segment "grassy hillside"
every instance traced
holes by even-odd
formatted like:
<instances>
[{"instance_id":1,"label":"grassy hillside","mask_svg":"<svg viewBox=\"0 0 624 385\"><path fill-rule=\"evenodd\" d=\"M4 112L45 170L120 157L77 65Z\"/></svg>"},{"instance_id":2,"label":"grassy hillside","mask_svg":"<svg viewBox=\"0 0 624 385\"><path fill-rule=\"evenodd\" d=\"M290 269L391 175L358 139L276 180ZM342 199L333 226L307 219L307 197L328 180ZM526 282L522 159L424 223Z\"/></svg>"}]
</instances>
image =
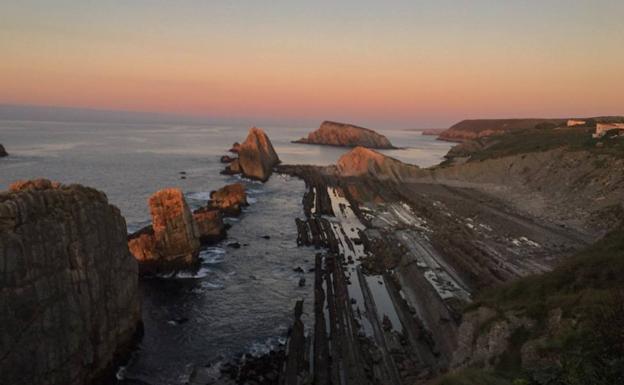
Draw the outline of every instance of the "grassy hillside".
<instances>
[{"instance_id":1,"label":"grassy hillside","mask_svg":"<svg viewBox=\"0 0 624 385\"><path fill-rule=\"evenodd\" d=\"M535 326L529 329L519 328L512 333L510 347L494 368L488 371L478 368L471 368L447 376L439 381L439 385L496 385L500 384L529 385L603 385L624 384L624 226L620 226L594 245L567 260L551 272L542 275L523 278L505 286L482 293L466 312L481 306L496 309L501 318L510 313L523 315L535 320ZM523 367L521 360L521 347L530 340L537 345L541 364L530 368ZM481 326L484 334L488 332L488 326L497 320L491 320ZM552 310L557 310L560 317L553 321Z\"/></svg>"}]
</instances>

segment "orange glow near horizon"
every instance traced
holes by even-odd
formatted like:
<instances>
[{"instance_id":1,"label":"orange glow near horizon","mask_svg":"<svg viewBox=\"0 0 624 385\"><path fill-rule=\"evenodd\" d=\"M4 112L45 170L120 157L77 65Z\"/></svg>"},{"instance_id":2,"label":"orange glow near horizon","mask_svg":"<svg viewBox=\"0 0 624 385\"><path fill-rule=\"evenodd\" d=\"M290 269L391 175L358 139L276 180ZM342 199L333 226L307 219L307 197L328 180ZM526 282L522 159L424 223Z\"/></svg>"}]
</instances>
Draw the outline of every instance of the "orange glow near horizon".
<instances>
[{"instance_id":1,"label":"orange glow near horizon","mask_svg":"<svg viewBox=\"0 0 624 385\"><path fill-rule=\"evenodd\" d=\"M386 24L374 31L333 27L327 31L289 30L285 27L268 30L262 25L257 36L249 29L212 36L213 31L197 30L191 26L181 32L149 30L156 27L148 23L120 30L91 27L85 22L74 28L84 34L48 27L34 28L15 23L4 29L3 59L0 63L0 103L49 105L164 112L213 116L244 116L301 118L346 117L363 120L393 120L417 127L420 119L443 122L463 117L521 116L579 116L624 113L621 95L624 90L624 52L613 49L617 40L624 44L622 35L603 38L609 31L596 32L596 38L584 35L588 26L567 25L574 40L566 40L563 35L548 36L541 42L539 31L533 31L526 36L506 31L507 26L465 33L455 25L428 26L431 38L414 37Z\"/></svg>"}]
</instances>

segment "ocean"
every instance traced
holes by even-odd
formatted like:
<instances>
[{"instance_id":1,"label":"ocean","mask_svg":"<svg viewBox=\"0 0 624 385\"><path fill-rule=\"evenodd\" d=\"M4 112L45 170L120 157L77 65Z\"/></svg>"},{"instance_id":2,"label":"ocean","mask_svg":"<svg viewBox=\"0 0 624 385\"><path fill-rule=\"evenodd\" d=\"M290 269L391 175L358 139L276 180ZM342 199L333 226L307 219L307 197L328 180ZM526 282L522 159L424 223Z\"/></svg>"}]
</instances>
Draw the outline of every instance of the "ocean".
<instances>
[{"instance_id":1,"label":"ocean","mask_svg":"<svg viewBox=\"0 0 624 385\"><path fill-rule=\"evenodd\" d=\"M12 181L42 177L68 184L79 183L104 191L111 203L119 207L126 220L129 233L151 223L146 199L157 190L169 187L181 187L192 209L205 204L210 192L226 184L241 181L246 185L251 205L237 219L227 219L232 226L225 241L201 251L202 266L198 273L142 280L144 337L128 365L119 372L120 382L160 385L186 383L195 368L222 362L244 352L261 353L284 341L292 316L295 301L302 298L308 307L313 301L313 273L308 271L313 267L316 249L296 246L297 233L294 218L304 216L301 201L305 188L304 183L296 178L274 174L266 184L244 180L236 176L219 175L224 166L219 161L235 141L242 142L246 136L248 127L172 124L122 124L78 122L0 121L0 141L11 156L0 159L0 190L5 190ZM290 143L315 128L263 127L269 136L282 162L286 164L332 164L349 149ZM439 163L452 145L414 131L386 130L381 132L402 149L381 151L390 156L424 167ZM243 247L235 248L227 245L236 241ZM306 278L306 285L299 287L300 278ZM310 312L304 312L304 324L309 325L306 318ZM305 273L294 272L299 266Z\"/></svg>"}]
</instances>

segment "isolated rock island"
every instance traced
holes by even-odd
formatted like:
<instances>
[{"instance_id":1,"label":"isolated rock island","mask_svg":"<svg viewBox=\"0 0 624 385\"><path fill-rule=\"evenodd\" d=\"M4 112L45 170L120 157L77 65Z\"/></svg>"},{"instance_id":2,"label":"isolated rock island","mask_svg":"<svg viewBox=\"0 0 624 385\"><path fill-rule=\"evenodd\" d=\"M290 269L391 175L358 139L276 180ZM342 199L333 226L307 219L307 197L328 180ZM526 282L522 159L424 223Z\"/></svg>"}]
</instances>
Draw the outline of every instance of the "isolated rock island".
<instances>
[{"instance_id":1,"label":"isolated rock island","mask_svg":"<svg viewBox=\"0 0 624 385\"><path fill-rule=\"evenodd\" d=\"M247 138L242 144L234 143L229 152L238 153L238 158L221 157L223 162L231 161L222 173L229 175L241 174L248 178L265 182L271 176L273 167L280 163L279 158L269 138L263 130L253 126L249 131Z\"/></svg>"},{"instance_id":2,"label":"isolated rock island","mask_svg":"<svg viewBox=\"0 0 624 385\"><path fill-rule=\"evenodd\" d=\"M392 145L390 141L384 136L370 129L349 124L330 121L324 121L321 125L319 129L308 134L308 138L302 138L292 143L326 145L344 147L355 147L359 146L377 149L395 149L396 147Z\"/></svg>"},{"instance_id":3,"label":"isolated rock island","mask_svg":"<svg viewBox=\"0 0 624 385\"><path fill-rule=\"evenodd\" d=\"M138 286L137 264L128 251L126 240L126 224L118 209L109 203L105 194L97 190L79 185L66 186L43 179L13 183L8 192L0 193L0 314L0 371L3 384L63 384L74 385L91 384L113 375L118 359L129 353L141 328L141 308Z\"/></svg>"}]
</instances>

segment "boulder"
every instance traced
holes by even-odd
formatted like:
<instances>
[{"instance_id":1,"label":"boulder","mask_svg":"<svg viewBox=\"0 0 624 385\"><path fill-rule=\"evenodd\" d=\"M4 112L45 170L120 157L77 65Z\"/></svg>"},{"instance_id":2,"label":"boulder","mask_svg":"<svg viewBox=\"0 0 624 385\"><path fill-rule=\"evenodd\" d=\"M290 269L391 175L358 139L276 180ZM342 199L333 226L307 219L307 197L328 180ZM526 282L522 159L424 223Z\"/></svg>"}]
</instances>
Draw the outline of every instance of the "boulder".
<instances>
[{"instance_id":1,"label":"boulder","mask_svg":"<svg viewBox=\"0 0 624 385\"><path fill-rule=\"evenodd\" d=\"M244 185L239 183L227 185L218 190L210 192L210 200L207 207L219 210L225 215L230 216L238 216L241 212L241 208L248 205L247 198Z\"/></svg>"},{"instance_id":2,"label":"boulder","mask_svg":"<svg viewBox=\"0 0 624 385\"><path fill-rule=\"evenodd\" d=\"M404 181L410 178L419 176L421 172L418 166L407 164L370 149L362 147L357 147L340 157L337 163L337 173L341 176L347 177L354 176L363 176L368 175L380 179L388 179L398 181Z\"/></svg>"},{"instance_id":3,"label":"boulder","mask_svg":"<svg viewBox=\"0 0 624 385\"><path fill-rule=\"evenodd\" d=\"M222 157L221 155L220 162L223 163L229 163L233 162L236 158L231 157L228 155L223 155Z\"/></svg>"},{"instance_id":4,"label":"boulder","mask_svg":"<svg viewBox=\"0 0 624 385\"><path fill-rule=\"evenodd\" d=\"M11 191L0 193L0 309L0 383L8 385L18 384L75 385L100 383L112 378L120 358L127 357L141 331L141 307L138 286L138 266L128 249L126 238L126 224L118 209L109 203L104 193L81 185L64 186L45 180L13 183Z\"/></svg>"},{"instance_id":5,"label":"boulder","mask_svg":"<svg viewBox=\"0 0 624 385\"><path fill-rule=\"evenodd\" d=\"M8 156L8 154L5 149L3 145L1 143L0 145L0 157L4 157Z\"/></svg>"},{"instance_id":6,"label":"boulder","mask_svg":"<svg viewBox=\"0 0 624 385\"><path fill-rule=\"evenodd\" d=\"M174 188L159 190L149 198L149 206L152 219L152 226L138 231L128 237L128 244L132 253L139 263L142 273L155 273L196 267L198 263L198 258L200 243L200 235L198 227L180 189Z\"/></svg>"},{"instance_id":7,"label":"boulder","mask_svg":"<svg viewBox=\"0 0 624 385\"><path fill-rule=\"evenodd\" d=\"M225 225L223 221L221 212L215 208L201 208L194 211L193 216L198 228L201 243L213 243L225 238L226 232Z\"/></svg>"},{"instance_id":8,"label":"boulder","mask_svg":"<svg viewBox=\"0 0 624 385\"><path fill-rule=\"evenodd\" d=\"M246 177L264 182L271 176L273 167L280 163L279 158L274 149L270 140L264 131L259 128L254 127L249 130L248 136L245 141L237 147L235 142L233 149L236 149L239 155L238 159L229 164L224 173L227 174L234 174L241 173Z\"/></svg>"},{"instance_id":9,"label":"boulder","mask_svg":"<svg viewBox=\"0 0 624 385\"><path fill-rule=\"evenodd\" d=\"M349 124L329 121L325 121L321 125L319 129L308 134L308 137L295 141L295 143L312 144L337 146L346 147L355 147L360 146L379 149L391 149L395 148L386 137L370 129Z\"/></svg>"}]
</instances>

